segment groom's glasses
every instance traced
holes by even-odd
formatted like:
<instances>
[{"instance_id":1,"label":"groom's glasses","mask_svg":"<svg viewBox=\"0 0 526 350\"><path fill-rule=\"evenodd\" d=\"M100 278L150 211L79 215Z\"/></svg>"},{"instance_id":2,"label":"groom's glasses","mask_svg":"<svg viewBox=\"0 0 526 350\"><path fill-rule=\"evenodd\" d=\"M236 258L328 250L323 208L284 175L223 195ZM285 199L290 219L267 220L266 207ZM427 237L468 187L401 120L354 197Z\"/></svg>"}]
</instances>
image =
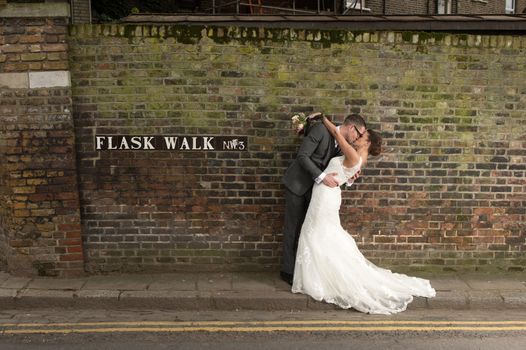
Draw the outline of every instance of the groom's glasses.
<instances>
[{"instance_id":1,"label":"groom's glasses","mask_svg":"<svg viewBox=\"0 0 526 350\"><path fill-rule=\"evenodd\" d=\"M362 137L364 133L361 133L358 128L354 125L353 125L358 135L359 135L358 138L361 138Z\"/></svg>"}]
</instances>

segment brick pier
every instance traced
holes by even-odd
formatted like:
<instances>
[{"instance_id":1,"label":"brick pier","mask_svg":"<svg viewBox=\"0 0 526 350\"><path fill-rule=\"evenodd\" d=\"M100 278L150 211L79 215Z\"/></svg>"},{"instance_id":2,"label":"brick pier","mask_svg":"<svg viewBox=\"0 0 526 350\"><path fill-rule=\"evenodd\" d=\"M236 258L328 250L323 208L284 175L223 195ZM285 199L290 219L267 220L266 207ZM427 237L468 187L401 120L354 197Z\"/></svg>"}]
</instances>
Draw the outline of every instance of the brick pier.
<instances>
[{"instance_id":1,"label":"brick pier","mask_svg":"<svg viewBox=\"0 0 526 350\"><path fill-rule=\"evenodd\" d=\"M8 271L22 275L73 276L83 274L84 268L80 223L80 215L75 156L75 139L72 115L72 103L67 41L68 11L56 11L57 17L43 17L38 13L25 12L25 17L0 17L0 150L1 165L0 175L0 256ZM59 4L59 9L67 5Z\"/></svg>"}]
</instances>

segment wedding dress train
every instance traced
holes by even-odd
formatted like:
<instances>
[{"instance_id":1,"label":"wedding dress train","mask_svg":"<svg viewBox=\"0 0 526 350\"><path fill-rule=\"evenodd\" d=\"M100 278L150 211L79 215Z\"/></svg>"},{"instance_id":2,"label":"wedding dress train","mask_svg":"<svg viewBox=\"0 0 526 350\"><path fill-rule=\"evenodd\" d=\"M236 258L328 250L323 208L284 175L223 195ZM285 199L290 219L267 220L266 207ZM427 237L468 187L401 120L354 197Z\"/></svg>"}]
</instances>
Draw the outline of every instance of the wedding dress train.
<instances>
[{"instance_id":1,"label":"wedding dress train","mask_svg":"<svg viewBox=\"0 0 526 350\"><path fill-rule=\"evenodd\" d=\"M292 290L293 293L304 293L319 301L323 300L346 309L353 308L359 311L374 314L391 314L404 311L415 296L432 297L436 294L428 280L396 273L376 266L365 258L358 248L352 236L341 226L339 212L341 201L341 191L339 187L331 188L322 184L314 184L311 200L301 232L297 252ZM324 173L336 173L340 185L344 183L360 169L361 161L352 168L344 168L343 163L344 156L332 158Z\"/></svg>"}]
</instances>

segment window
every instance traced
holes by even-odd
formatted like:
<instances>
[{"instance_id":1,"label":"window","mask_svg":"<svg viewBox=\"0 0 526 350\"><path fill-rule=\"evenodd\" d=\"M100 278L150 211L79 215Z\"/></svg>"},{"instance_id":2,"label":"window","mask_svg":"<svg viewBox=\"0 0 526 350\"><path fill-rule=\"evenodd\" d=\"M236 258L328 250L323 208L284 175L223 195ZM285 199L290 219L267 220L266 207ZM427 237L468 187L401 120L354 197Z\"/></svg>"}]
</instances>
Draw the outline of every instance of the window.
<instances>
[{"instance_id":1,"label":"window","mask_svg":"<svg viewBox=\"0 0 526 350\"><path fill-rule=\"evenodd\" d=\"M506 0L505 5L505 13L508 14L515 14L516 2L515 0Z\"/></svg>"},{"instance_id":2,"label":"window","mask_svg":"<svg viewBox=\"0 0 526 350\"><path fill-rule=\"evenodd\" d=\"M365 7L365 0L345 0L344 4L345 8L342 14L346 14L352 10L357 10L362 12L364 11L369 12L372 10L369 8Z\"/></svg>"},{"instance_id":3,"label":"window","mask_svg":"<svg viewBox=\"0 0 526 350\"><path fill-rule=\"evenodd\" d=\"M437 14L451 14L452 12L452 0L437 0Z\"/></svg>"},{"instance_id":4,"label":"window","mask_svg":"<svg viewBox=\"0 0 526 350\"><path fill-rule=\"evenodd\" d=\"M369 9L365 7L365 0L346 0L345 3L347 9L362 10L369 10Z\"/></svg>"}]
</instances>

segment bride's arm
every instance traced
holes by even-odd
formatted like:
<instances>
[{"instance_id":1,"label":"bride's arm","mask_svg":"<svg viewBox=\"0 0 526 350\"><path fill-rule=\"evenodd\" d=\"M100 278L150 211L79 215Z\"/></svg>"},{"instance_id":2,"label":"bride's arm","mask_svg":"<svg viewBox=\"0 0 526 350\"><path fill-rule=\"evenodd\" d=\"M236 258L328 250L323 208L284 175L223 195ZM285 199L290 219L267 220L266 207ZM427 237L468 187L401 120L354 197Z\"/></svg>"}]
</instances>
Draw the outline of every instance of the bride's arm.
<instances>
[{"instance_id":1,"label":"bride's arm","mask_svg":"<svg viewBox=\"0 0 526 350\"><path fill-rule=\"evenodd\" d=\"M351 166L353 166L358 162L360 157L357 152L347 141L341 134L336 126L323 115L323 123L339 144L340 148L345 156L352 164Z\"/></svg>"}]
</instances>

